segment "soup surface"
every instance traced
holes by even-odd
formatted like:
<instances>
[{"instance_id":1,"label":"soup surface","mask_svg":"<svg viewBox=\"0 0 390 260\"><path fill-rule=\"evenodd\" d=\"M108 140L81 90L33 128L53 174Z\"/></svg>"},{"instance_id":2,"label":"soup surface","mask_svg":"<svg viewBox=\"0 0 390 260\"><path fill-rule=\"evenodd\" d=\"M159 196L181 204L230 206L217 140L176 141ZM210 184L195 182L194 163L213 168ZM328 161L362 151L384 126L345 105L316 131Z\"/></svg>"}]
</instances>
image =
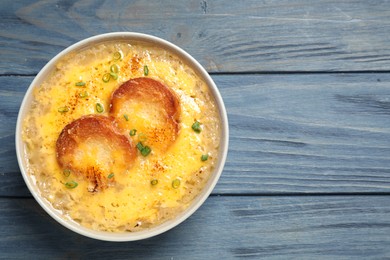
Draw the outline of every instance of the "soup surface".
<instances>
[{"instance_id":1,"label":"soup surface","mask_svg":"<svg viewBox=\"0 0 390 260\"><path fill-rule=\"evenodd\" d=\"M205 185L217 161L220 131L220 119L215 102L207 86L196 73L172 53L143 43L115 42L106 42L69 54L56 64L56 68L44 83L34 88L34 99L23 124L23 136L28 164L28 171L36 183L42 196L56 209L61 211L65 217L91 229L114 232L134 231L154 226L174 217L188 207Z\"/></svg>"}]
</instances>

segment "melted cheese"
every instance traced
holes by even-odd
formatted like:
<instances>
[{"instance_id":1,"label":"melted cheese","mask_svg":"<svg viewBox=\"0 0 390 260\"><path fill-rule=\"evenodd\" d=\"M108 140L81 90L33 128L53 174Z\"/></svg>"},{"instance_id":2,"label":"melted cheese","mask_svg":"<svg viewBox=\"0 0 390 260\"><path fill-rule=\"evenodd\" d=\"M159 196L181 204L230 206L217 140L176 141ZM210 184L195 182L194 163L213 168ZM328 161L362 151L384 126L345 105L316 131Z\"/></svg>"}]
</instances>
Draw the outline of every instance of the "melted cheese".
<instances>
[{"instance_id":1,"label":"melted cheese","mask_svg":"<svg viewBox=\"0 0 390 260\"><path fill-rule=\"evenodd\" d=\"M123 43L106 43L75 53L70 54L58 64L51 77L40 86L36 86L34 94L35 100L25 121L24 132L24 139L27 145L30 164L30 173L35 176L43 196L70 218L87 227L99 230L116 231L131 231L152 226L173 217L187 207L205 183L215 163L219 141L219 119L214 102L206 86L194 72L173 55L165 51L153 47ZM92 193L88 190L88 182L73 174L65 177L56 160L55 143L63 127L83 115L98 113L95 104L100 103L104 108L103 115L108 115L111 94L120 84L132 78L144 76L144 65L148 66L149 72L147 76L160 81L176 93L179 98L181 111L179 136L168 151L153 150L146 158L138 155L133 167L121 172L115 172L109 187L102 192ZM110 72L110 67L113 63L119 66L118 79L111 78L106 84L102 79L103 75ZM85 163L96 162L96 158L107 155L97 152L91 152L80 157ZM190 128L195 119L202 122L205 126L199 135ZM66 188L64 184L69 181L76 181L79 185L73 189ZM145 127L145 122L135 121L133 128L138 129ZM113 53L118 51L122 53L122 60L113 60ZM171 186L174 179L180 179L180 186L176 189ZM201 154L210 154L209 160L205 162L200 161ZM81 81L86 82L85 86L79 87L74 84ZM64 107L69 108L68 112L62 113L58 110ZM150 185L153 179L158 179L158 185ZM140 136L131 136L136 144ZM137 110L127 115L131 117Z\"/></svg>"}]
</instances>

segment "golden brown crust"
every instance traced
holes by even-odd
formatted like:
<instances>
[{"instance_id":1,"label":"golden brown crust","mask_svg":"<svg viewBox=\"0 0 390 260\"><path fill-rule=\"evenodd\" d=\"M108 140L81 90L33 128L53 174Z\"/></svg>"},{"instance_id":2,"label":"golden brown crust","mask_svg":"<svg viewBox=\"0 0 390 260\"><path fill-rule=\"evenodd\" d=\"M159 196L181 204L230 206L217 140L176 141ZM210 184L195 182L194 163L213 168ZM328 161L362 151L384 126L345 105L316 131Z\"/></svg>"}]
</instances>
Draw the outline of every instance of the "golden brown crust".
<instances>
[{"instance_id":1,"label":"golden brown crust","mask_svg":"<svg viewBox=\"0 0 390 260\"><path fill-rule=\"evenodd\" d=\"M58 163L62 169L69 169L73 173L89 181L89 190L94 191L103 189L107 187L108 183L115 179L107 177L112 173L119 174L129 168L135 159L136 151L132 141L125 136L119 133L114 118L97 115L87 115L75 120L66 126L65 126L56 142L56 154Z\"/></svg>"},{"instance_id":2,"label":"golden brown crust","mask_svg":"<svg viewBox=\"0 0 390 260\"><path fill-rule=\"evenodd\" d=\"M110 114L116 118L120 127L127 130L136 129L138 134L141 133L146 136L146 143L156 149L165 150L174 142L179 131L180 109L178 98L169 88L158 81L150 78L142 77L129 80L124 83L116 90L112 94L110 106ZM126 120L123 119L126 114Z\"/></svg>"}]
</instances>

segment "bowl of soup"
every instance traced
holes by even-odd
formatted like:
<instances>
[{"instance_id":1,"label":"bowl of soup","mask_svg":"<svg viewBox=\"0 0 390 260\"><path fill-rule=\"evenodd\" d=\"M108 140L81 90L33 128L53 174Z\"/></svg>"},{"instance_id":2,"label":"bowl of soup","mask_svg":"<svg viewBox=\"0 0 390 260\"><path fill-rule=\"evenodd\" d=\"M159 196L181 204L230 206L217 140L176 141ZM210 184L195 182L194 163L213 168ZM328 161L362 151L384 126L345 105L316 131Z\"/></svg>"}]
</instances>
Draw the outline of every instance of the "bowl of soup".
<instances>
[{"instance_id":1,"label":"bowl of soup","mask_svg":"<svg viewBox=\"0 0 390 260\"><path fill-rule=\"evenodd\" d=\"M174 44L151 35L127 32L116 32L91 37L78 42L62 51L45 65L30 84L21 105L16 126L16 148L18 161L24 180L32 195L44 210L59 223L71 230L87 237L109 241L130 241L148 238L170 230L192 215L204 202L213 190L223 170L228 148L228 124L225 106L217 87L205 69L189 54Z\"/></svg>"}]
</instances>

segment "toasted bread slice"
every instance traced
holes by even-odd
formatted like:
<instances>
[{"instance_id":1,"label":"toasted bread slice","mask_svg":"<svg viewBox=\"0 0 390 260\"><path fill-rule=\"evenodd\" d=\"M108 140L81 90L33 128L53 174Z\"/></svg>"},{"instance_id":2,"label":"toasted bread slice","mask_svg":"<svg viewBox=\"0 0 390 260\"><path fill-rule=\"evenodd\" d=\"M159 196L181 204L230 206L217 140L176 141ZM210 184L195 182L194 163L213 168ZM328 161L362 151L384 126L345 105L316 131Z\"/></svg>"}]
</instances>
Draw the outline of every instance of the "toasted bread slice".
<instances>
[{"instance_id":1,"label":"toasted bread slice","mask_svg":"<svg viewBox=\"0 0 390 260\"><path fill-rule=\"evenodd\" d=\"M120 127L128 132L135 128L137 134L136 138L144 144L149 146L154 150L164 151L175 141L179 131L180 109L178 98L169 88L158 81L150 78L142 77L129 80L124 83L117 89L112 94L110 106L110 114L116 118Z\"/></svg>"},{"instance_id":2,"label":"toasted bread slice","mask_svg":"<svg viewBox=\"0 0 390 260\"><path fill-rule=\"evenodd\" d=\"M66 169L90 182L87 188L91 191L98 191L107 187L109 183L114 181L113 175L122 173L130 167L135 159L136 149L131 140L119 132L114 118L97 115L88 115L77 119L64 127L57 140L56 145L56 154L59 165L62 169Z\"/></svg>"}]
</instances>

